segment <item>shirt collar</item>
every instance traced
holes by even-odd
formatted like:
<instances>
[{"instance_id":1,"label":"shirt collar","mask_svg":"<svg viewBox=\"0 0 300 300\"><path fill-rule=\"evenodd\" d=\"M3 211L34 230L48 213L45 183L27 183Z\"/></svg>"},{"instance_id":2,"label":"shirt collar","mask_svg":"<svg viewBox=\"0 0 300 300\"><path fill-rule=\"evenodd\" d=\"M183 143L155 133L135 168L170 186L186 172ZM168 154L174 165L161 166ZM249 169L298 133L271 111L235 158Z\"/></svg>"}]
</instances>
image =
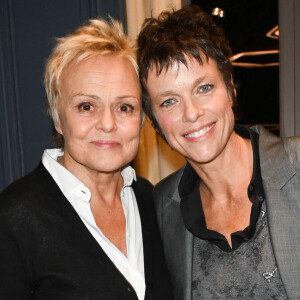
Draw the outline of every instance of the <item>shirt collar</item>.
<instances>
[{"instance_id":1,"label":"shirt collar","mask_svg":"<svg viewBox=\"0 0 300 300\"><path fill-rule=\"evenodd\" d=\"M135 170L130 166L126 166L121 172L121 176L122 174L124 185L123 183L123 188L129 186L131 186L133 181L137 181Z\"/></svg>"},{"instance_id":2,"label":"shirt collar","mask_svg":"<svg viewBox=\"0 0 300 300\"><path fill-rule=\"evenodd\" d=\"M51 175L55 181L66 198L69 199L69 195L72 194L78 195L84 202L89 202L91 198L91 193L89 189L74 175L63 166L58 163L59 158L63 156L64 152L58 148L53 149L46 149L43 154L42 158L42 162L45 167Z\"/></svg>"},{"instance_id":3,"label":"shirt collar","mask_svg":"<svg viewBox=\"0 0 300 300\"><path fill-rule=\"evenodd\" d=\"M63 166L58 163L59 158L63 156L65 152L58 148L53 149L46 149L43 154L42 158L42 162L45 167L51 175L59 187L62 192L67 199L70 193L74 193L81 196L79 197L88 203L91 198L91 193L88 187L87 187L74 175ZM133 180L137 181L135 170L130 166L126 166L121 172L123 179L123 188L127 186L131 186Z\"/></svg>"}]
</instances>

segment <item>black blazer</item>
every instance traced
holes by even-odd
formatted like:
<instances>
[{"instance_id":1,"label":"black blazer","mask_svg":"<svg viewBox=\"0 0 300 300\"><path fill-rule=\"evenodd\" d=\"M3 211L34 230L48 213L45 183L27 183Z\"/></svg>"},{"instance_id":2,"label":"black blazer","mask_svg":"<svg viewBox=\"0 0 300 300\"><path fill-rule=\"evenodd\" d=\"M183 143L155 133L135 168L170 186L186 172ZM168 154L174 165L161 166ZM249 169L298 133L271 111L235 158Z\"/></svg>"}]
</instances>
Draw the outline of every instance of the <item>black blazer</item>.
<instances>
[{"instance_id":1,"label":"black blazer","mask_svg":"<svg viewBox=\"0 0 300 300\"><path fill-rule=\"evenodd\" d=\"M0 299L12 300L23 299L51 299L55 300L78 299L113 299L117 300L137 299L136 293L132 287L111 261L90 233L41 162L38 167L31 173L7 187L0 195ZM152 201L152 185L144 179L138 177L138 181L133 183L133 187L137 201L141 220L143 239L146 290L145 299L173 299L172 291L163 253Z\"/></svg>"}]
</instances>

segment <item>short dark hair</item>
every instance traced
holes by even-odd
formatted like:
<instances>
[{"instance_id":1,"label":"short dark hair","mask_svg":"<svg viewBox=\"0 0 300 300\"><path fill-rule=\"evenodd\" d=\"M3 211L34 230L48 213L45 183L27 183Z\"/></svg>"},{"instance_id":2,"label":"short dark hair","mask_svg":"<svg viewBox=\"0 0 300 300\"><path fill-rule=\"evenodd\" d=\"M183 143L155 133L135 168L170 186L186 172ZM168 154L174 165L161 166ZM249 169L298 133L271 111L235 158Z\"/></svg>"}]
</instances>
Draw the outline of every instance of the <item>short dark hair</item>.
<instances>
[{"instance_id":1,"label":"short dark hair","mask_svg":"<svg viewBox=\"0 0 300 300\"><path fill-rule=\"evenodd\" d=\"M163 69L168 69L173 63L180 62L187 66L186 57L196 59L201 65L204 56L208 62L209 58L213 59L216 63L218 69L222 75L225 84L234 103L235 103L235 93L232 81L232 65L230 59L232 52L228 41L221 27L216 24L212 18L197 5L188 5L177 11L164 11L156 18L151 17L145 20L138 38L137 43L138 48L137 55L137 59L142 87L143 95L143 108L145 112L149 117L154 127L158 133L162 134L160 127L155 118L152 111L152 107L146 87L149 70L154 67L159 75Z\"/></svg>"}]
</instances>

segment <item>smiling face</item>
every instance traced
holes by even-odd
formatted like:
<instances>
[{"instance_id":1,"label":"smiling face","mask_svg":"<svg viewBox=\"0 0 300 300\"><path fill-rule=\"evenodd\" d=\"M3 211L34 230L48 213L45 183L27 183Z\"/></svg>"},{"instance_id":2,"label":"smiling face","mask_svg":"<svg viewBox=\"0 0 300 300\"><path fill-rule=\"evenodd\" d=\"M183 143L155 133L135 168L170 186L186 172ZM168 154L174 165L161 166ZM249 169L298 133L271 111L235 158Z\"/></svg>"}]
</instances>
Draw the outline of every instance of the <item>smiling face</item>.
<instances>
[{"instance_id":1,"label":"smiling face","mask_svg":"<svg viewBox=\"0 0 300 300\"><path fill-rule=\"evenodd\" d=\"M126 58L119 56L104 56L98 55L82 61L78 64L70 64L62 74L61 87L61 96L58 101L59 122L55 126L57 131L64 136L64 156L60 162L75 175L84 170L89 170L106 173L118 171L135 157L138 148L141 123L141 114L142 110L140 97L141 91L137 75L131 62Z\"/></svg>"},{"instance_id":2,"label":"smiling face","mask_svg":"<svg viewBox=\"0 0 300 300\"><path fill-rule=\"evenodd\" d=\"M187 67L181 63L174 63L167 71L163 70L161 74L157 75L156 68L150 69L146 84L147 90L151 100L154 115L166 139L171 146L185 157L192 164L199 164L211 162L219 157L226 145L233 131L234 123L234 118L232 110L232 102L222 77L214 61L209 58L208 62L204 59L202 64L195 60L187 58Z\"/></svg>"}]
</instances>

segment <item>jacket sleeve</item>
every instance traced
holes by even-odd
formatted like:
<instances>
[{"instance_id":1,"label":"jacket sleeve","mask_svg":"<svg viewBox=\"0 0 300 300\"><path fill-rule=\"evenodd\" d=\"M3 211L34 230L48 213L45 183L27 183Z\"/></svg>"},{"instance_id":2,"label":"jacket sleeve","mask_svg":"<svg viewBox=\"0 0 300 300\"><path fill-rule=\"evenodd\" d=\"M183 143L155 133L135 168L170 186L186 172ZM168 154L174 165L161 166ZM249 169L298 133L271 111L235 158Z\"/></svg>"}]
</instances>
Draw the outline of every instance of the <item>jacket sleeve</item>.
<instances>
[{"instance_id":1,"label":"jacket sleeve","mask_svg":"<svg viewBox=\"0 0 300 300\"><path fill-rule=\"evenodd\" d=\"M21 300L33 299L33 295L31 292L30 283L26 273L24 263L21 256L18 246L10 229L4 217L0 213L0 299L8 299Z\"/></svg>"}]
</instances>

